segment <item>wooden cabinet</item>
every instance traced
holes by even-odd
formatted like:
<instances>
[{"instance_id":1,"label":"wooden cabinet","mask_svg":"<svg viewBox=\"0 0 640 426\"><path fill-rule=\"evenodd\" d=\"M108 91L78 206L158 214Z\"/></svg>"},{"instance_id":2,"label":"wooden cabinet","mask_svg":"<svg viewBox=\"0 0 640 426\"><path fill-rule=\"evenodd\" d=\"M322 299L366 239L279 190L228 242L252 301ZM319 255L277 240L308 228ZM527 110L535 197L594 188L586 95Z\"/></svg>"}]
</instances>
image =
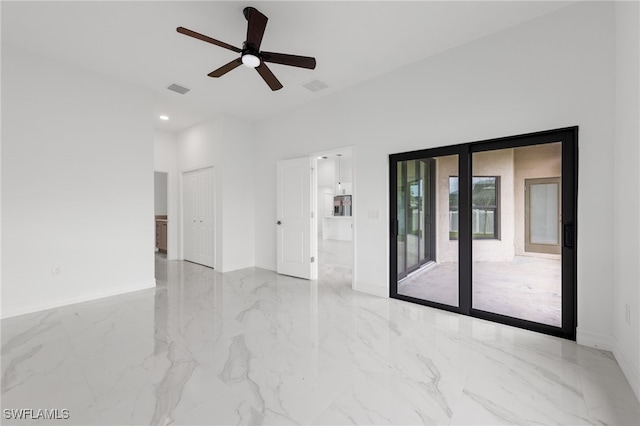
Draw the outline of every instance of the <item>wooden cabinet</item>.
<instances>
[{"instance_id":1,"label":"wooden cabinet","mask_svg":"<svg viewBox=\"0 0 640 426\"><path fill-rule=\"evenodd\" d=\"M167 221L166 217L156 217L156 247L160 252L167 253Z\"/></svg>"}]
</instances>

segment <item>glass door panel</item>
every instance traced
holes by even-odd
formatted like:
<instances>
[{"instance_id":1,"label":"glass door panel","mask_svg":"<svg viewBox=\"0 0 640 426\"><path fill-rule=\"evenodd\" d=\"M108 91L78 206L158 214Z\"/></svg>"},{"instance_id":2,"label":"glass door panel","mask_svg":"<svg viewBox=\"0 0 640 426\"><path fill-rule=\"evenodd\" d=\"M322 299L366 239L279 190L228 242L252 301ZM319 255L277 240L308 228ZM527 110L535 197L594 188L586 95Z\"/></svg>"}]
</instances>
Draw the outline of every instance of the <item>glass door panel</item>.
<instances>
[{"instance_id":1,"label":"glass door panel","mask_svg":"<svg viewBox=\"0 0 640 426\"><path fill-rule=\"evenodd\" d=\"M452 190L449 184L450 177L458 174L458 155L447 156L401 161L397 162L397 190L396 194L397 234L397 294L426 301L458 307L458 253L457 238L451 238L451 229L455 226L457 205L451 205L451 199L457 200L457 188Z\"/></svg>"},{"instance_id":2,"label":"glass door panel","mask_svg":"<svg viewBox=\"0 0 640 426\"><path fill-rule=\"evenodd\" d=\"M422 224L420 220L421 212L420 213L421 200L423 197L420 184L421 180L419 165L420 160L406 161L407 171L407 178L405 188L408 189L407 198L407 212L406 217L407 229L407 233L406 237L407 241L407 261L406 268L407 272L412 272L419 268L420 244L420 235L422 231Z\"/></svg>"},{"instance_id":3,"label":"glass door panel","mask_svg":"<svg viewBox=\"0 0 640 426\"><path fill-rule=\"evenodd\" d=\"M472 155L471 217L472 235L472 308L483 311L556 327L562 327L562 260L559 237L561 212L560 179L562 172L562 143L544 144L477 152Z\"/></svg>"}]
</instances>

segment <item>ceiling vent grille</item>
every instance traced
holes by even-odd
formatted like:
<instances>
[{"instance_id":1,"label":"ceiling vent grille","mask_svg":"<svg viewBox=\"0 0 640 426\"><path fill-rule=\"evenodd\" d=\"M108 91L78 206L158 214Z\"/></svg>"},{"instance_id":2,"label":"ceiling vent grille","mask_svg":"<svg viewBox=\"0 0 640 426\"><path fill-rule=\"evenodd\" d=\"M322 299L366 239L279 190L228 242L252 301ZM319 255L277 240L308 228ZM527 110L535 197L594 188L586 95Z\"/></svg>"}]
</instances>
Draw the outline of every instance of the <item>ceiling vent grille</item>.
<instances>
[{"instance_id":1,"label":"ceiling vent grille","mask_svg":"<svg viewBox=\"0 0 640 426\"><path fill-rule=\"evenodd\" d=\"M328 88L327 84L317 79L315 79L303 84L302 86L313 92L317 92L324 89Z\"/></svg>"},{"instance_id":2,"label":"ceiling vent grille","mask_svg":"<svg viewBox=\"0 0 640 426\"><path fill-rule=\"evenodd\" d=\"M190 91L190 89L184 87L177 84L172 84L166 88L168 89L183 95Z\"/></svg>"}]
</instances>

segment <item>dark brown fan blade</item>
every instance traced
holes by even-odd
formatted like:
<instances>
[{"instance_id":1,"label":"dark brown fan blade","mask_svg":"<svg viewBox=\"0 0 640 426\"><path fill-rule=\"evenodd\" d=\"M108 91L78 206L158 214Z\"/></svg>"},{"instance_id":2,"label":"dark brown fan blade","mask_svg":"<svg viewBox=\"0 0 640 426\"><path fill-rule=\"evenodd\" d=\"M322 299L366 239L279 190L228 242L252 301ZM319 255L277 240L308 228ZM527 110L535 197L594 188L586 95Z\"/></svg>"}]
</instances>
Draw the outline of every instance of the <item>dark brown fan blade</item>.
<instances>
[{"instance_id":1,"label":"dark brown fan blade","mask_svg":"<svg viewBox=\"0 0 640 426\"><path fill-rule=\"evenodd\" d=\"M255 68L264 80L269 86L273 91L279 90L283 87L282 85L268 67L262 62L261 62L259 66Z\"/></svg>"},{"instance_id":2,"label":"dark brown fan blade","mask_svg":"<svg viewBox=\"0 0 640 426\"><path fill-rule=\"evenodd\" d=\"M314 57L309 57L293 55L284 54L271 52L260 52L263 61L273 63L281 64L291 66L304 68L311 69L315 69L316 65L316 61Z\"/></svg>"},{"instance_id":3,"label":"dark brown fan blade","mask_svg":"<svg viewBox=\"0 0 640 426\"><path fill-rule=\"evenodd\" d=\"M267 24L268 18L256 9L252 7L246 7L243 12L248 22L246 43L258 52L259 50L265 30Z\"/></svg>"},{"instance_id":4,"label":"dark brown fan blade","mask_svg":"<svg viewBox=\"0 0 640 426\"><path fill-rule=\"evenodd\" d=\"M242 64L242 62L241 57L237 59L232 61L215 70L208 74L209 77L212 77L217 78L222 76Z\"/></svg>"},{"instance_id":5,"label":"dark brown fan blade","mask_svg":"<svg viewBox=\"0 0 640 426\"><path fill-rule=\"evenodd\" d=\"M240 53L242 50L236 47L220 41L204 35L191 30L187 29L183 27L179 27L175 30L180 33L203 41L231 50L235 52Z\"/></svg>"}]
</instances>

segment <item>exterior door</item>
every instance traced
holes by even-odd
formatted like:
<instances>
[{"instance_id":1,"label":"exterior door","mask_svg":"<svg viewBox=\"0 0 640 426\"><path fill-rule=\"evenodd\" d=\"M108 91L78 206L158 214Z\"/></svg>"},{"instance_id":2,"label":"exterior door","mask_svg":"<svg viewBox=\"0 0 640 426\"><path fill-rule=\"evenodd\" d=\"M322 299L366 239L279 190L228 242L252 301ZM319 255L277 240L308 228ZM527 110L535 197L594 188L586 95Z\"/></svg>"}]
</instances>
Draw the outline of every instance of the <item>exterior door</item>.
<instances>
[{"instance_id":1,"label":"exterior door","mask_svg":"<svg viewBox=\"0 0 640 426\"><path fill-rule=\"evenodd\" d=\"M277 244L277 273L311 280L312 274L311 247L312 243L311 236L312 222L311 211L312 176L313 172L312 159L308 157L277 162L277 212L276 216Z\"/></svg>"},{"instance_id":2,"label":"exterior door","mask_svg":"<svg viewBox=\"0 0 640 426\"><path fill-rule=\"evenodd\" d=\"M390 296L475 317L575 340L577 319L576 311L577 263L576 232L578 127L571 127L489 140L390 155ZM422 242L420 227L435 232L434 256L429 256L426 243L430 238L425 234ZM435 167L435 189L426 192L427 168ZM428 227L429 220L420 216L429 210L428 204L436 205L432 212L436 226ZM430 258L434 259L431 263L421 264Z\"/></svg>"},{"instance_id":3,"label":"exterior door","mask_svg":"<svg viewBox=\"0 0 640 426\"><path fill-rule=\"evenodd\" d=\"M561 190L561 181L560 177L549 178L525 179L525 194L526 198L525 209L525 252L561 254Z\"/></svg>"}]
</instances>

